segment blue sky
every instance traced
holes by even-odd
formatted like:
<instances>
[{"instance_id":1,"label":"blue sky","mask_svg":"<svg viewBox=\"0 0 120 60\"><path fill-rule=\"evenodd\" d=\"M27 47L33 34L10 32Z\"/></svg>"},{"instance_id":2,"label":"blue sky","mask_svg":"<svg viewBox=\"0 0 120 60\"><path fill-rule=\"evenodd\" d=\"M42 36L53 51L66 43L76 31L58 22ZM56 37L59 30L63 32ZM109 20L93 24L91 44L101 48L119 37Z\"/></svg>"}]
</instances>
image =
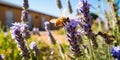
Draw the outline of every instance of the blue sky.
<instances>
[{"instance_id":1,"label":"blue sky","mask_svg":"<svg viewBox=\"0 0 120 60\"><path fill-rule=\"evenodd\" d=\"M61 15L60 11L57 7L56 4L56 0L29 0L29 9L30 9L41 12L55 16L59 17ZM107 5L106 5L104 0L103 0L100 2L97 1L99 0L88 0L88 1L92 6L90 10L92 12L97 13L102 12L106 9ZM8 2L19 6L23 6L22 5L23 0L0 0L3 1ZM70 0L73 10L73 15L77 14L76 13L76 7L78 3L78 0ZM61 0L63 8L62 10L65 10L65 9L66 7L67 8L66 5L66 1L68 0ZM98 6L99 3L101 6L105 6L103 7L98 11L99 10L95 8ZM68 10L66 9L66 12ZM67 14L68 16L68 11Z\"/></svg>"}]
</instances>

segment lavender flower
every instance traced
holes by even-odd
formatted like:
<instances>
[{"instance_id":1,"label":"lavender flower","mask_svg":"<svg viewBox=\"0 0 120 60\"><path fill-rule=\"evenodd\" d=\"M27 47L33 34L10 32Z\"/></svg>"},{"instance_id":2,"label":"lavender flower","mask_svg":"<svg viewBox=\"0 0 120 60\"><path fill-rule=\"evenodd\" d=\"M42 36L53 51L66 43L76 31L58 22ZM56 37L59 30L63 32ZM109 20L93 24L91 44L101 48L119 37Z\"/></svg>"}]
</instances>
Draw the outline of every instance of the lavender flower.
<instances>
[{"instance_id":1,"label":"lavender flower","mask_svg":"<svg viewBox=\"0 0 120 60\"><path fill-rule=\"evenodd\" d=\"M28 4L28 0L24 0L23 3L23 9L28 9L29 5Z\"/></svg>"},{"instance_id":2,"label":"lavender flower","mask_svg":"<svg viewBox=\"0 0 120 60\"><path fill-rule=\"evenodd\" d=\"M23 0L23 9L21 15L21 21L23 22L27 22L28 20L28 10L27 10L29 6L28 4L28 0ZM30 37L30 33L28 29L28 26L25 26L24 29L24 34L23 34L26 39L28 39Z\"/></svg>"},{"instance_id":3,"label":"lavender flower","mask_svg":"<svg viewBox=\"0 0 120 60\"><path fill-rule=\"evenodd\" d=\"M2 53L0 56L0 60L4 60L4 55Z\"/></svg>"},{"instance_id":4,"label":"lavender flower","mask_svg":"<svg viewBox=\"0 0 120 60\"><path fill-rule=\"evenodd\" d=\"M23 8L21 18L22 22L27 22L28 20L28 6L29 8L28 0L23 0Z\"/></svg>"},{"instance_id":5,"label":"lavender flower","mask_svg":"<svg viewBox=\"0 0 120 60\"><path fill-rule=\"evenodd\" d=\"M27 29L25 29L29 26L23 23L24 22L18 23L16 22L12 24L15 26L12 26L10 32L11 30L12 36L12 38L15 38L17 33L19 32L23 38L24 37L25 37L24 33L25 35L24 31L25 33Z\"/></svg>"},{"instance_id":6,"label":"lavender flower","mask_svg":"<svg viewBox=\"0 0 120 60\"><path fill-rule=\"evenodd\" d=\"M88 4L87 0L79 0L78 9L78 11L79 9L84 17L84 22L90 24L91 24L91 19L89 11L90 4Z\"/></svg>"},{"instance_id":7,"label":"lavender flower","mask_svg":"<svg viewBox=\"0 0 120 60\"><path fill-rule=\"evenodd\" d=\"M33 30L33 34L36 34L40 36L39 29L40 28L35 28L34 26Z\"/></svg>"},{"instance_id":8,"label":"lavender flower","mask_svg":"<svg viewBox=\"0 0 120 60\"><path fill-rule=\"evenodd\" d=\"M72 13L73 12L72 9L70 2L70 0L67 0L67 5L69 13Z\"/></svg>"},{"instance_id":9,"label":"lavender flower","mask_svg":"<svg viewBox=\"0 0 120 60\"><path fill-rule=\"evenodd\" d=\"M84 17L83 21L84 21L86 25L87 23L90 27L91 29L91 17L89 12L90 4L88 4L87 0L79 0L78 8L76 9L80 10L80 11Z\"/></svg>"},{"instance_id":10,"label":"lavender flower","mask_svg":"<svg viewBox=\"0 0 120 60\"><path fill-rule=\"evenodd\" d=\"M29 25L25 24L27 26L24 26L23 33L22 32L23 37L27 39L30 38L30 34L31 36L29 29L28 30L28 26Z\"/></svg>"},{"instance_id":11,"label":"lavender flower","mask_svg":"<svg viewBox=\"0 0 120 60\"><path fill-rule=\"evenodd\" d=\"M46 30L48 34L49 39L49 41L50 39L52 44L56 44L56 41L51 32L49 27L50 23L48 22L43 23L45 24L45 30Z\"/></svg>"},{"instance_id":12,"label":"lavender flower","mask_svg":"<svg viewBox=\"0 0 120 60\"><path fill-rule=\"evenodd\" d=\"M39 32L39 28L33 28L33 32L35 33Z\"/></svg>"},{"instance_id":13,"label":"lavender flower","mask_svg":"<svg viewBox=\"0 0 120 60\"><path fill-rule=\"evenodd\" d=\"M111 53L113 57L117 60L120 60L120 46L115 46L111 48Z\"/></svg>"},{"instance_id":14,"label":"lavender flower","mask_svg":"<svg viewBox=\"0 0 120 60\"><path fill-rule=\"evenodd\" d=\"M28 26L26 24L22 23L14 23L13 25L15 26L12 26L10 32L12 33L12 37L15 39L22 51L23 52L21 52L23 57L25 58L23 59L29 59L30 58L29 53L30 55L29 51L26 46L24 40L23 34L25 27L26 26Z\"/></svg>"},{"instance_id":15,"label":"lavender flower","mask_svg":"<svg viewBox=\"0 0 120 60\"><path fill-rule=\"evenodd\" d=\"M28 21L28 11L27 10L23 10L22 12L21 19L23 21Z\"/></svg>"},{"instance_id":16,"label":"lavender flower","mask_svg":"<svg viewBox=\"0 0 120 60\"><path fill-rule=\"evenodd\" d=\"M79 9L84 17L83 19L84 23L82 25L80 22L80 26L83 28L84 32L86 32L85 36L86 35L87 36L92 40L93 48L97 48L98 46L95 35L92 30L91 27L92 23L91 22L91 17L89 12L90 4L88 4L87 0L79 0L78 9L78 11Z\"/></svg>"},{"instance_id":17,"label":"lavender flower","mask_svg":"<svg viewBox=\"0 0 120 60\"><path fill-rule=\"evenodd\" d=\"M56 0L57 6L60 10L62 7L62 5L60 0Z\"/></svg>"},{"instance_id":18,"label":"lavender flower","mask_svg":"<svg viewBox=\"0 0 120 60\"><path fill-rule=\"evenodd\" d=\"M30 38L31 35L29 29L28 31L28 26L25 32L24 30L24 38L26 39Z\"/></svg>"},{"instance_id":19,"label":"lavender flower","mask_svg":"<svg viewBox=\"0 0 120 60\"><path fill-rule=\"evenodd\" d=\"M91 30L91 28L89 24L83 24L83 28L86 33L89 34Z\"/></svg>"},{"instance_id":20,"label":"lavender flower","mask_svg":"<svg viewBox=\"0 0 120 60\"><path fill-rule=\"evenodd\" d=\"M67 32L67 36L70 46L71 51L72 50L74 55L76 56L80 56L79 55L81 52L78 41L77 33L78 33L76 29L76 28L78 24L78 22L76 20L72 19L67 23L65 25L65 29L68 33Z\"/></svg>"},{"instance_id":21,"label":"lavender flower","mask_svg":"<svg viewBox=\"0 0 120 60\"><path fill-rule=\"evenodd\" d=\"M51 22L46 21L44 24L45 26L45 30L49 31L50 29L50 25L49 27L50 23Z\"/></svg>"},{"instance_id":22,"label":"lavender flower","mask_svg":"<svg viewBox=\"0 0 120 60\"><path fill-rule=\"evenodd\" d=\"M36 44L36 42L31 42L30 45L30 50L31 48L34 52L34 55L37 57L39 57L40 52Z\"/></svg>"},{"instance_id":23,"label":"lavender flower","mask_svg":"<svg viewBox=\"0 0 120 60\"><path fill-rule=\"evenodd\" d=\"M78 24L78 22L73 19L71 19L69 23L66 25L65 24L65 28L66 30L71 27L74 28L76 28ZM71 31L70 29L69 33Z\"/></svg>"}]
</instances>

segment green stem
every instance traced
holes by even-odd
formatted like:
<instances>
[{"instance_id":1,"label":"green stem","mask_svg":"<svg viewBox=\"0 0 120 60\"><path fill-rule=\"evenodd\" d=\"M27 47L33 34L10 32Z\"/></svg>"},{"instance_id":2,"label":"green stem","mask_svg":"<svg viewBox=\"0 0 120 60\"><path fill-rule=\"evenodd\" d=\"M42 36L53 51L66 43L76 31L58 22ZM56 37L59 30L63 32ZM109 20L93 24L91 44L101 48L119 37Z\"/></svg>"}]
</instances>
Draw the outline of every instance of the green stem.
<instances>
[{"instance_id":1,"label":"green stem","mask_svg":"<svg viewBox=\"0 0 120 60\"><path fill-rule=\"evenodd\" d=\"M91 55L90 55L92 58L92 60L96 60L94 59L94 55L93 52L94 54L92 46L90 39L89 40L90 50L89 48L90 52Z\"/></svg>"},{"instance_id":2,"label":"green stem","mask_svg":"<svg viewBox=\"0 0 120 60\"><path fill-rule=\"evenodd\" d=\"M75 60L79 60L78 56Z\"/></svg>"},{"instance_id":3,"label":"green stem","mask_svg":"<svg viewBox=\"0 0 120 60\"><path fill-rule=\"evenodd\" d=\"M108 60L110 60L110 45L108 45Z\"/></svg>"},{"instance_id":4,"label":"green stem","mask_svg":"<svg viewBox=\"0 0 120 60\"><path fill-rule=\"evenodd\" d=\"M61 55L62 59L62 60L66 60L65 55L62 51L62 49L59 44L56 44L55 47L57 47L60 55Z\"/></svg>"}]
</instances>

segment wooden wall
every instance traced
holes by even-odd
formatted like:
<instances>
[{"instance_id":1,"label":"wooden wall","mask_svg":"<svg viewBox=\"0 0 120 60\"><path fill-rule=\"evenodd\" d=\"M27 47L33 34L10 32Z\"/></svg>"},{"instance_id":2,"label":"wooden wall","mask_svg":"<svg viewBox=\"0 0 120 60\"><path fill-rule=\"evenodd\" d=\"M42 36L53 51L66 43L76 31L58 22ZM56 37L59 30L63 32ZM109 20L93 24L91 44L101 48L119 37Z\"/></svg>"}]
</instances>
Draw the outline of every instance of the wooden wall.
<instances>
[{"instance_id":1,"label":"wooden wall","mask_svg":"<svg viewBox=\"0 0 120 60\"><path fill-rule=\"evenodd\" d=\"M16 7L7 5L0 4L0 20L2 24L2 26L5 26L6 25L6 21L5 12L7 11L11 11L12 12L14 17L13 18L13 22L20 22L21 20L20 21L21 13L22 9L20 7ZM50 19L55 18L56 18L56 17L48 15L41 13L35 11L29 10L29 14L31 17L32 23L31 21L32 27L35 26L33 27L38 27L39 29L44 30L44 24L43 26L44 22L43 24L44 21L42 19L46 18L45 19L45 21L49 21ZM54 27L53 23L51 29L54 29L55 28L56 30L55 25ZM43 17L44 17L45 18L43 18Z\"/></svg>"}]
</instances>

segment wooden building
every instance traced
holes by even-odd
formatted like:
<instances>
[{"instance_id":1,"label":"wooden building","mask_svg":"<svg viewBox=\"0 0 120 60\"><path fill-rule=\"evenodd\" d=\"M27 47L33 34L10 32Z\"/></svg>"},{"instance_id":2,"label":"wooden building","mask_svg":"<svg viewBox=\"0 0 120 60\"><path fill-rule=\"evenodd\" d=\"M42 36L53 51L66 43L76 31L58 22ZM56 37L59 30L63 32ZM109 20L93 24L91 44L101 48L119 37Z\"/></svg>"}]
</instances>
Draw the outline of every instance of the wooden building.
<instances>
[{"instance_id":1,"label":"wooden building","mask_svg":"<svg viewBox=\"0 0 120 60\"><path fill-rule=\"evenodd\" d=\"M10 23L18 22L22 21L20 20L21 16L22 7L7 3L4 2L0 2L0 17L1 25L4 26L8 26L9 27L13 25ZM31 27L29 28L36 27L40 29L40 30L44 30L44 22L47 21L48 21L53 18L57 18L57 17L46 14L32 10L29 9L28 11L29 11L28 19L29 23L27 24ZM53 25L55 24L51 24L51 29L55 29L57 28Z\"/></svg>"}]
</instances>

